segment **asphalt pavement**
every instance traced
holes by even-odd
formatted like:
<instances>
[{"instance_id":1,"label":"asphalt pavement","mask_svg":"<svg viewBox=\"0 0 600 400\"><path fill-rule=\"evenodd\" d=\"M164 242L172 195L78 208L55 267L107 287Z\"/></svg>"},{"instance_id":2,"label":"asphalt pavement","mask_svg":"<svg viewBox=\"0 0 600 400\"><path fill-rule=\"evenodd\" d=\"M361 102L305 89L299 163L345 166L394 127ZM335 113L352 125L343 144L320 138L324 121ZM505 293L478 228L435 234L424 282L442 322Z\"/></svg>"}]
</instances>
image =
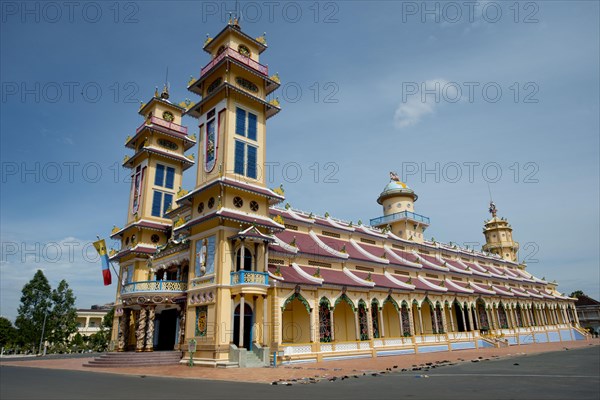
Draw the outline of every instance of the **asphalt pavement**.
<instances>
[{"instance_id":1,"label":"asphalt pavement","mask_svg":"<svg viewBox=\"0 0 600 400\"><path fill-rule=\"evenodd\" d=\"M310 399L433 399L437 400L452 399L525 399L600 400L600 346L586 348L476 362L469 362L422 371L392 372L375 376L368 375L307 384L275 385L190 379L131 376L104 373L20 367L0 366L0 396L1 400L24 399L109 399L113 400L154 399Z\"/></svg>"}]
</instances>

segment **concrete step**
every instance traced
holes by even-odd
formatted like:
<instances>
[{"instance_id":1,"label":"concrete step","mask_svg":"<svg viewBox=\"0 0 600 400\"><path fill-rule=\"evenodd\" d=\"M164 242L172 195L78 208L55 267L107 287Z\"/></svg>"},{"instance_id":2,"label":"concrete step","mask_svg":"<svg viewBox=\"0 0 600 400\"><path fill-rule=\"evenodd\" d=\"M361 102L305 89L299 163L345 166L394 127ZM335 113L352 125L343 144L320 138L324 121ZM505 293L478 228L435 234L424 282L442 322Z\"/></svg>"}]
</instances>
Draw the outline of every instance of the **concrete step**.
<instances>
[{"instance_id":1,"label":"concrete step","mask_svg":"<svg viewBox=\"0 0 600 400\"><path fill-rule=\"evenodd\" d=\"M165 365L177 365L181 361L182 353L178 351L162 351L160 352L115 352L107 353L88 362L83 366L90 367L115 367L142 366Z\"/></svg>"}]
</instances>

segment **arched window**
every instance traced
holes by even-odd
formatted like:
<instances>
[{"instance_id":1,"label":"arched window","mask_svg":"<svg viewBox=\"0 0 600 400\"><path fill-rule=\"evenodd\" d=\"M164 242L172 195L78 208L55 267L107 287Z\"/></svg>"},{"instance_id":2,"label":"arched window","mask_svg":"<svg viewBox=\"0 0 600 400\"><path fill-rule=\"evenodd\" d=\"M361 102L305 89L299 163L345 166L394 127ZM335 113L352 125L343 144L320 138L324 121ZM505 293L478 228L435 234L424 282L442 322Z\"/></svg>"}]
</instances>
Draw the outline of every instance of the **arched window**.
<instances>
[{"instance_id":1,"label":"arched window","mask_svg":"<svg viewBox=\"0 0 600 400\"><path fill-rule=\"evenodd\" d=\"M238 249L236 253L236 271L244 270L247 271L252 271L252 263L253 257L251 252L249 248L245 246L244 251L244 261L242 266L241 259L241 248Z\"/></svg>"}]
</instances>

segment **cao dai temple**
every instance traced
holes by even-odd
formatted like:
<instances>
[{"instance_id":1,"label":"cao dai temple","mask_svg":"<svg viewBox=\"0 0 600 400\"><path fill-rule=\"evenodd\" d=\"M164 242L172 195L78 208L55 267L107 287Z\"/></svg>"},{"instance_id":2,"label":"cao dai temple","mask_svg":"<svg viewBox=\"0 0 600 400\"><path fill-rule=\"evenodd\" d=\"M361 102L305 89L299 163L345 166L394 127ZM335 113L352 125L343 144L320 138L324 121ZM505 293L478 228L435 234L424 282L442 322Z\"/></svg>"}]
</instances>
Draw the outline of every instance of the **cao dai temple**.
<instances>
[{"instance_id":1,"label":"cao dai temple","mask_svg":"<svg viewBox=\"0 0 600 400\"><path fill-rule=\"evenodd\" d=\"M579 326L573 299L560 294L555 284L533 276L517 260L518 243L514 241L511 225L490 205L491 218L484 225L485 244L481 252L423 239L430 220L416 211L417 194L393 174L376 200L382 207L382 216L372 219L368 225L297 211L286 205L283 188L268 189L263 174L266 155L266 122L281 111L277 99L268 100L281 83L258 58L267 48L265 36L254 38L243 32L235 20L203 45L211 59L189 83L187 89L201 98L196 103L171 101L166 87L138 109L143 121L124 145L134 153L124 159L124 166L131 169L132 183L125 227L113 229L112 238L121 242L121 249L111 251L110 260L120 265L113 336L117 352L178 350L183 363L192 358L196 364L211 366L249 366L269 363L274 351L280 361L291 362L366 357L580 339L586 335ZM182 174L191 167L196 169L196 186L188 191L182 189ZM184 115L198 119L198 135L190 134L181 121ZM185 152L197 147L197 159Z\"/></svg>"}]
</instances>

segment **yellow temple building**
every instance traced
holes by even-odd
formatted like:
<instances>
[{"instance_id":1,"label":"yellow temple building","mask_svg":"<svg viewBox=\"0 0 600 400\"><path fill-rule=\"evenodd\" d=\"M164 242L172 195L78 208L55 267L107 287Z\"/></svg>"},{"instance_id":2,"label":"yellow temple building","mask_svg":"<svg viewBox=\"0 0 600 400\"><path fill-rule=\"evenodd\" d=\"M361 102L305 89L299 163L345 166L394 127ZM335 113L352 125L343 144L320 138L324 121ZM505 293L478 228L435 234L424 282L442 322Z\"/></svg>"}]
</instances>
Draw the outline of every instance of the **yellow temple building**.
<instances>
[{"instance_id":1,"label":"yellow temple building","mask_svg":"<svg viewBox=\"0 0 600 400\"><path fill-rule=\"evenodd\" d=\"M110 260L120 265L113 336L116 351L181 350L182 363L192 358L197 366L248 366L269 364L275 352L278 361L294 362L380 356L583 339L585 334L579 326L573 299L558 293L556 284L531 275L517 259L518 246L508 220L498 217L494 203L490 205L491 218L484 225L485 244L482 252L424 239L430 219L416 212L417 194L393 173L377 199L384 214L364 225L296 210L286 204L283 188L268 189L265 179L267 120L280 112L279 101L271 96L281 83L258 58L267 48L265 36L254 38L243 32L235 20L203 45L211 59L187 85L200 101L172 102L166 87L138 109L143 121L124 145L135 152L122 163L131 170L132 184L125 227L112 229L112 238L121 242L120 250L111 251ZM196 186L188 191L181 188L183 171L196 166ZM181 124L184 115L198 119L198 137ZM185 153L196 147L198 157Z\"/></svg>"}]
</instances>

